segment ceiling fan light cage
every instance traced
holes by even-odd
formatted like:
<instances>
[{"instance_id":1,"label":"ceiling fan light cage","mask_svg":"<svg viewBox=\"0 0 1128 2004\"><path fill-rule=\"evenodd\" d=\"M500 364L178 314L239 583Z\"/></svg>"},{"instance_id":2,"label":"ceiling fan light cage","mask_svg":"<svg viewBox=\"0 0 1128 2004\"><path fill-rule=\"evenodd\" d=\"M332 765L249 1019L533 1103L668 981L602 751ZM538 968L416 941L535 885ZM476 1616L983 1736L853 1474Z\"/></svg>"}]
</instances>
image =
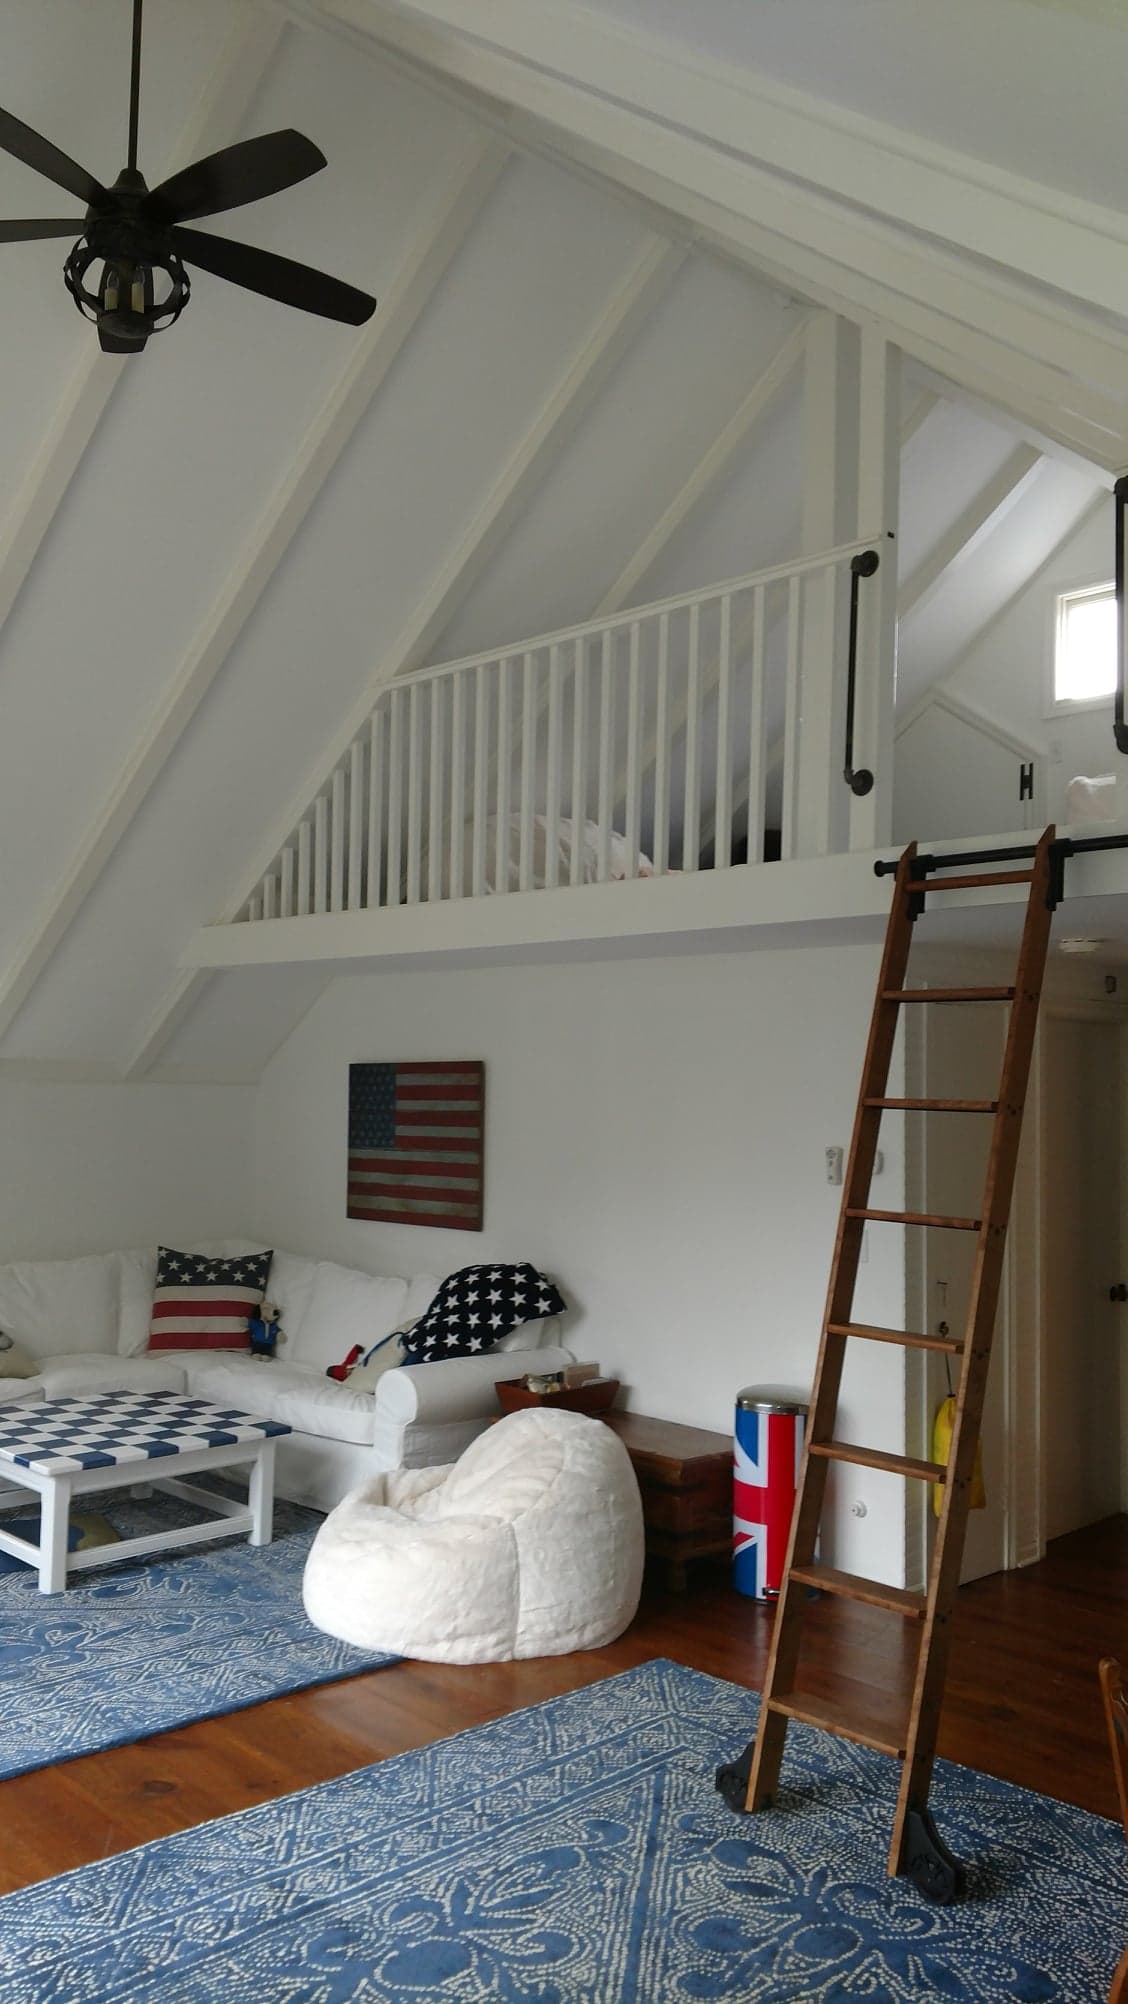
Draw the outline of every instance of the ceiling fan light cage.
<instances>
[{"instance_id":1,"label":"ceiling fan light cage","mask_svg":"<svg viewBox=\"0 0 1128 2004\"><path fill-rule=\"evenodd\" d=\"M164 330L178 319L191 294L190 280L183 264L172 248L164 248L152 262L110 257L84 237L77 242L64 263L64 281L79 311L89 320L143 344L150 334Z\"/></svg>"}]
</instances>

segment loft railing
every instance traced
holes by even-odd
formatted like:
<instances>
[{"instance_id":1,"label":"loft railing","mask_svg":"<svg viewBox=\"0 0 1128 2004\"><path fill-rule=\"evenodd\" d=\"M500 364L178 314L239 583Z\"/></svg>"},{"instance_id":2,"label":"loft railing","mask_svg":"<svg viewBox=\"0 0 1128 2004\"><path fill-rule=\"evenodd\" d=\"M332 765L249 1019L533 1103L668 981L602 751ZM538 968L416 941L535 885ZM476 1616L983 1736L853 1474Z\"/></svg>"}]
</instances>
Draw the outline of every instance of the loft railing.
<instances>
[{"instance_id":1,"label":"loft railing","mask_svg":"<svg viewBox=\"0 0 1128 2004\"><path fill-rule=\"evenodd\" d=\"M381 908L729 866L764 860L766 827L789 827L797 773L804 621L850 589L852 560L871 546L861 540L806 559L404 676L382 690L365 724L278 854L239 916L249 921Z\"/></svg>"}]
</instances>

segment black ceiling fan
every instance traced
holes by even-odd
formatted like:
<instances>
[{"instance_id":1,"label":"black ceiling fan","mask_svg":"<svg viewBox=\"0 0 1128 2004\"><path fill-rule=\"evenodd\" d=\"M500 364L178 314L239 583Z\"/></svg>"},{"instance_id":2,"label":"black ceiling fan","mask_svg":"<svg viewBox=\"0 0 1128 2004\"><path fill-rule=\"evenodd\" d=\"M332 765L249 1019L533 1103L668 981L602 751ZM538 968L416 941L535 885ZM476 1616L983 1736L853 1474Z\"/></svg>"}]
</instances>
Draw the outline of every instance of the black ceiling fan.
<instances>
[{"instance_id":1,"label":"black ceiling fan","mask_svg":"<svg viewBox=\"0 0 1128 2004\"><path fill-rule=\"evenodd\" d=\"M0 147L87 204L85 218L0 221L0 242L80 235L64 265L64 279L80 311L97 323L101 348L113 354L143 350L149 336L177 320L191 292L185 263L197 265L233 283L302 310L359 326L375 310L376 300L346 283L271 252L183 227L187 220L210 216L284 190L326 166L326 158L313 143L292 128L236 143L187 167L150 191L137 166L138 118L143 0L134 0L128 162L108 189L67 155L12 114L0 109ZM87 276L100 264L101 272L91 281Z\"/></svg>"}]
</instances>

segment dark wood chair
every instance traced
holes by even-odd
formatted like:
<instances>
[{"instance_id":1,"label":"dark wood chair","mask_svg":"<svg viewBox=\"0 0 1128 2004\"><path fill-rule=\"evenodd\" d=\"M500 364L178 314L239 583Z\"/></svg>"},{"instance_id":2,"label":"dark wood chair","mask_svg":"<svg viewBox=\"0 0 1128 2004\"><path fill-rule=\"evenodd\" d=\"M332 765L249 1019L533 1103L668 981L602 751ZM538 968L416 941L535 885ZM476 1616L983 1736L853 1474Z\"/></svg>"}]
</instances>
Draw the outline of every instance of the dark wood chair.
<instances>
[{"instance_id":1,"label":"dark wood chair","mask_svg":"<svg viewBox=\"0 0 1128 2004\"><path fill-rule=\"evenodd\" d=\"M1107 1657L1099 1664L1099 1674L1122 1821L1128 1839L1128 1695L1125 1691L1119 1662ZM1117 1967L1106 2004L1128 2004L1128 1948L1126 1948Z\"/></svg>"}]
</instances>

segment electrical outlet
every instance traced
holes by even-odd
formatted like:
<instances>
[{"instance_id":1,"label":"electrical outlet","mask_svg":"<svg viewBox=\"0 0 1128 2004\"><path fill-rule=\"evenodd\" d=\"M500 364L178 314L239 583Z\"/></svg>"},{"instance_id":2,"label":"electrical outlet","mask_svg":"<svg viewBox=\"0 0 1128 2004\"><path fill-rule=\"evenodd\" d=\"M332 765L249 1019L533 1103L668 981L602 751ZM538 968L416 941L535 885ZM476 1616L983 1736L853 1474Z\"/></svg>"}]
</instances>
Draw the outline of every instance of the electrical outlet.
<instances>
[{"instance_id":1,"label":"electrical outlet","mask_svg":"<svg viewBox=\"0 0 1128 2004\"><path fill-rule=\"evenodd\" d=\"M831 1146L826 1148L825 1155L826 1180L829 1184L840 1185L843 1179L843 1164L844 1152L841 1146Z\"/></svg>"}]
</instances>

